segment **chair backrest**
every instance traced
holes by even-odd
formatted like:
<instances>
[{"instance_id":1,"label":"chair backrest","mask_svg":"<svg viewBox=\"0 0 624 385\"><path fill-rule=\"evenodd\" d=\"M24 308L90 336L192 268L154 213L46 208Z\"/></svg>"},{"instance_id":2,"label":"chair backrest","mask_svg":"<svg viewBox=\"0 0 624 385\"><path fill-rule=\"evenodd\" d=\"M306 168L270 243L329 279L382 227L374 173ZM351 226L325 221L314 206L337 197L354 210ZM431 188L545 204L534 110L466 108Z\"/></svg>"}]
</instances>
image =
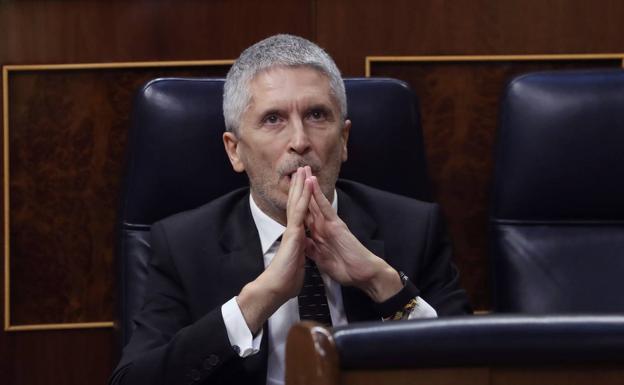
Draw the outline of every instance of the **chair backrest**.
<instances>
[{"instance_id":1,"label":"chair backrest","mask_svg":"<svg viewBox=\"0 0 624 385\"><path fill-rule=\"evenodd\" d=\"M224 130L222 111L223 79L188 79L170 78L151 81L139 91L133 109L132 124L128 146L127 167L121 203L118 257L119 320L118 326L122 346L128 341L132 331L132 319L142 304L147 262L149 255L149 230L152 223L169 215L196 207L247 183L246 176L233 172L224 150L221 137ZM343 166L340 177L358 181L385 190L425 200L429 198L422 133L417 99L406 84L392 79L345 79L348 102L348 114L353 123L349 141L349 159Z\"/></svg>"},{"instance_id":2,"label":"chair backrest","mask_svg":"<svg viewBox=\"0 0 624 385\"><path fill-rule=\"evenodd\" d=\"M624 70L533 73L518 77L510 82L503 97L496 153L491 214L491 246L493 260L494 306L495 311L533 313L624 312L624 208Z\"/></svg>"}]
</instances>

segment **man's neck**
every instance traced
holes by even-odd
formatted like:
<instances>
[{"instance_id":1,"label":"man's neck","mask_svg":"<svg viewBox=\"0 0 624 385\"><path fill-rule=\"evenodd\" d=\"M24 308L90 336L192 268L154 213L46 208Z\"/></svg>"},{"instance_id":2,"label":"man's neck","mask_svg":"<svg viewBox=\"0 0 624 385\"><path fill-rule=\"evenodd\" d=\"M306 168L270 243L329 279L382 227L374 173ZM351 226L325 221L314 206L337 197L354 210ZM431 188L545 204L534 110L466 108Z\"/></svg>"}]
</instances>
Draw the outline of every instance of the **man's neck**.
<instances>
[{"instance_id":1,"label":"man's neck","mask_svg":"<svg viewBox=\"0 0 624 385\"><path fill-rule=\"evenodd\" d=\"M286 227L287 219L287 214L286 210L283 210L261 198L251 188L251 196L254 202L261 211L268 216L277 222Z\"/></svg>"}]
</instances>

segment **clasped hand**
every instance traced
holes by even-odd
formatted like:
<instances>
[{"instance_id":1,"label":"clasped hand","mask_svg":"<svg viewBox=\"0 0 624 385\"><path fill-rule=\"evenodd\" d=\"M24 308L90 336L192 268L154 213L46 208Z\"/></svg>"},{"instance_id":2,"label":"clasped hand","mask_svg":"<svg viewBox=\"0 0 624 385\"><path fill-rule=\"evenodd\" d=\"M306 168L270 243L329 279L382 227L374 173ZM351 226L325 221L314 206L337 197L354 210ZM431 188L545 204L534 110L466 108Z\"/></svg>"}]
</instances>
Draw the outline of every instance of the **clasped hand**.
<instances>
[{"instance_id":1,"label":"clasped hand","mask_svg":"<svg viewBox=\"0 0 624 385\"><path fill-rule=\"evenodd\" d=\"M355 286L366 292L374 301L381 302L398 292L402 286L398 273L382 259L373 254L353 235L344 222L340 219L330 203L323 193L316 177L312 175L310 167L306 166L298 169L292 176L287 205L287 226L282 238L281 245L268 269L277 273L275 284L280 285L286 300L297 295L303 282L305 258L306 256L313 260L321 271L343 286Z\"/></svg>"}]
</instances>

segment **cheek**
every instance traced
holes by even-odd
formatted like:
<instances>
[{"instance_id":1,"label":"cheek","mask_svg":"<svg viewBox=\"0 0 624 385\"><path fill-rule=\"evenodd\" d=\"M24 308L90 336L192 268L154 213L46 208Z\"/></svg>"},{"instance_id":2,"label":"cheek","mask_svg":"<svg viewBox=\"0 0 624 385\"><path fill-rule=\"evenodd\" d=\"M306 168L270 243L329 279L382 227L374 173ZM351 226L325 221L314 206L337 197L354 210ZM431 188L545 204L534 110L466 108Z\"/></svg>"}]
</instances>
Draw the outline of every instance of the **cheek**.
<instances>
[{"instance_id":1,"label":"cheek","mask_svg":"<svg viewBox=\"0 0 624 385\"><path fill-rule=\"evenodd\" d=\"M267 155L269 154L259 153L251 153L246 155L248 156L244 159L246 170L249 177L253 179L261 179L267 181L274 178L275 170L274 160Z\"/></svg>"},{"instance_id":2,"label":"cheek","mask_svg":"<svg viewBox=\"0 0 624 385\"><path fill-rule=\"evenodd\" d=\"M344 152L345 147L341 139L334 137L324 143L321 157L322 156L325 162L335 162L337 161L341 163Z\"/></svg>"}]
</instances>

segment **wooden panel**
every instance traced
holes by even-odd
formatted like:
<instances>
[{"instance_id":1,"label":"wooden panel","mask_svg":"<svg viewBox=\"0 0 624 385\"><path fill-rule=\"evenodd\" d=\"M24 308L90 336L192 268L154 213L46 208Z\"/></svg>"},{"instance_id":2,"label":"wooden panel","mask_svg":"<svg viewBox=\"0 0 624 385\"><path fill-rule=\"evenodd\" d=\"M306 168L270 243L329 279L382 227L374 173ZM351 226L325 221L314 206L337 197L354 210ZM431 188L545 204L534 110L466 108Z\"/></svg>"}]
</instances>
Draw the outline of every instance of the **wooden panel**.
<instances>
[{"instance_id":1,"label":"wooden panel","mask_svg":"<svg viewBox=\"0 0 624 385\"><path fill-rule=\"evenodd\" d=\"M113 343L111 330L102 329L98 330L66 330L13 333L7 333L4 340L10 347L11 354L2 358L2 365L8 369L0 379L3 384L10 385L91 384L105 385L113 367L116 363L113 352Z\"/></svg>"},{"instance_id":2,"label":"wooden panel","mask_svg":"<svg viewBox=\"0 0 624 385\"><path fill-rule=\"evenodd\" d=\"M606 365L594 365L582 364L573 367L569 366L549 367L522 366L516 367L474 367L420 368L401 370L374 370L342 371L340 384L347 385L371 385L382 384L405 385L534 385L584 385L588 384L615 385L624 385L624 376L621 369L614 364Z\"/></svg>"},{"instance_id":3,"label":"wooden panel","mask_svg":"<svg viewBox=\"0 0 624 385\"><path fill-rule=\"evenodd\" d=\"M590 2L579 0L438 0L434 1L428 0L317 0L317 42L333 55L344 74L351 76L363 76L364 57L380 55L432 55L523 54L624 52L624 24L621 19L624 14L624 2L615 0L597 0Z\"/></svg>"},{"instance_id":4,"label":"wooden panel","mask_svg":"<svg viewBox=\"0 0 624 385\"><path fill-rule=\"evenodd\" d=\"M79 69L65 70L13 70L8 72L9 97L8 102L9 191L10 275L10 325L77 323L113 320L113 259L115 219L132 97L139 86L150 79L165 76L224 76L230 65L196 67Z\"/></svg>"},{"instance_id":5,"label":"wooden panel","mask_svg":"<svg viewBox=\"0 0 624 385\"><path fill-rule=\"evenodd\" d=\"M590 67L621 67L622 59L582 60L556 60L545 58L544 60L524 61L503 59L491 61L457 61L371 62L371 75L393 77L407 81L414 89L420 99L422 120L429 173L433 186L434 199L440 203L447 219L455 250L455 259L461 272L463 286L467 289L475 309L489 309L487 245L487 209L493 161L492 157L498 116L498 102L506 81L516 74L540 70L585 68Z\"/></svg>"},{"instance_id":6,"label":"wooden panel","mask_svg":"<svg viewBox=\"0 0 624 385\"><path fill-rule=\"evenodd\" d=\"M73 0L30 0L26 1L0 1L0 65L13 64L114 62L235 58L247 46L269 35L285 31L313 39L313 0L273 0L266 2L247 0L208 1L186 0L131 0L127 1ZM110 356L115 352L112 329L8 333L0 330L0 383L13 385L105 383L116 361ZM72 322L76 320L110 320L113 295L111 245L107 245L105 251L92 248L103 244L105 236L98 236L97 245L84 242L95 229L90 226L83 231L74 227L73 232L79 231L82 240L73 246L64 238L49 238L48 242L60 250L91 254L87 257L80 256L79 268L71 267L72 277L64 277L62 271L47 264L42 276L54 278L60 281L37 283L33 288L16 280L15 294L21 297L13 300L15 323L48 322ZM105 163L91 166L112 172L118 169L125 139L113 135L120 132L121 117L115 120L116 127L107 128L112 136L108 137L104 121L94 121L90 132L99 136L93 143L98 154L87 159ZM108 77L111 82L121 81L125 84L110 94L124 99L131 89L122 90L151 76L142 71L127 71L118 78ZM51 315L24 302L47 288L51 290L45 297L58 299L42 304ZM101 195L106 183L113 183L120 175L94 176L91 181L98 181L100 188L87 194L90 200ZM59 116L69 127L77 129L87 113L71 107L78 114ZM88 215L101 214L107 223L115 213L89 207ZM57 181L73 173L84 175L84 170L61 169L57 174ZM40 272L26 270L27 264L19 268L31 283ZM90 298L88 303L83 303L88 296L78 291L83 289L103 298L104 302ZM76 269L91 272L90 282L74 274ZM109 118L117 112L110 110L114 103L105 101L103 105ZM65 151L70 158L85 155L71 147ZM74 92L84 92L69 78L69 88ZM87 140L90 136L73 131L72 138ZM104 204L110 208L117 197L106 197ZM0 287L4 287L4 264L0 268ZM72 206L70 212L74 219L82 217ZM51 230L40 222L35 231ZM58 127L58 123L44 121L42 117L31 118ZM59 140L57 132L51 130L51 136ZM59 155L63 150L53 150L53 155ZM64 222L62 218L54 218L55 223ZM94 257L99 258L93 266L90 261ZM105 150L112 157L104 159ZM54 255L55 261L66 257ZM45 142L47 135L43 136L38 142ZM43 106L32 111L45 111ZM63 85L64 80L59 77L58 84ZM4 305L0 310L4 320ZM58 201L61 194L53 194ZM36 227L27 223L25 228ZM83 301L76 305L71 301ZM31 157L42 158L44 154ZM69 292L70 297L61 297ZM52 81L48 78L39 81Z\"/></svg>"},{"instance_id":7,"label":"wooden panel","mask_svg":"<svg viewBox=\"0 0 624 385\"><path fill-rule=\"evenodd\" d=\"M531 367L527 368L517 367L495 367L491 368L491 385L533 385L537 384L560 385L583 385L590 384L613 385L624 385L624 374L620 365L609 363L603 364L579 364L574 366L566 365L562 365L558 367Z\"/></svg>"},{"instance_id":8,"label":"wooden panel","mask_svg":"<svg viewBox=\"0 0 624 385\"><path fill-rule=\"evenodd\" d=\"M472 367L464 368L422 368L411 370L407 369L403 370L366 370L342 371L340 384L345 385L371 385L382 384L405 385L490 385L490 373L488 368Z\"/></svg>"},{"instance_id":9,"label":"wooden panel","mask_svg":"<svg viewBox=\"0 0 624 385\"><path fill-rule=\"evenodd\" d=\"M262 38L278 33L290 33L312 38L313 23L310 0L272 0L268 3L254 0L219 0L209 1L187 0L132 0L128 1L70 0L30 0L26 1L4 1L0 3L0 64L59 63L217 59L237 57L243 49Z\"/></svg>"}]
</instances>

